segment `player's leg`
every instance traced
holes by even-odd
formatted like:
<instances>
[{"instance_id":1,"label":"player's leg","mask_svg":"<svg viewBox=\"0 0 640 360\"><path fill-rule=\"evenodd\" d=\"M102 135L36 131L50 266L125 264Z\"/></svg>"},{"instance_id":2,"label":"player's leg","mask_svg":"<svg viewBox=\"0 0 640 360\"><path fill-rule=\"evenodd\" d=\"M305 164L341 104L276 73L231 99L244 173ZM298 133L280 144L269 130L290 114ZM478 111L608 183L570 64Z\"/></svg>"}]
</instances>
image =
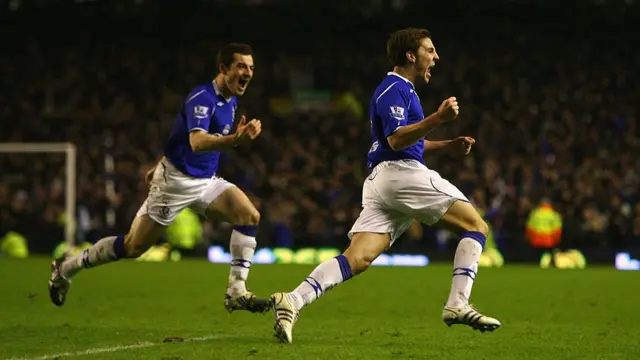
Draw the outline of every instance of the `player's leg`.
<instances>
[{"instance_id":1,"label":"player's leg","mask_svg":"<svg viewBox=\"0 0 640 360\"><path fill-rule=\"evenodd\" d=\"M376 233L361 232L353 234L350 246L344 253L332 259L326 261L317 266L303 282L295 289L291 292L286 294L287 298L297 310L301 310L305 306L310 304L336 286L365 271L377 257L389 247L391 241L389 233Z\"/></svg>"},{"instance_id":2,"label":"player's leg","mask_svg":"<svg viewBox=\"0 0 640 360\"><path fill-rule=\"evenodd\" d=\"M501 325L497 320L482 315L467 303L478 267L478 261L484 245L488 231L486 224L462 192L436 172L415 161L394 163L394 172L388 172L384 180L392 185L380 187L381 195L391 207L427 225L447 228L461 236L461 240L456 251L451 295L443 313L446 324L463 323L480 330L493 330Z\"/></svg>"},{"instance_id":3,"label":"player's leg","mask_svg":"<svg viewBox=\"0 0 640 360\"><path fill-rule=\"evenodd\" d=\"M468 303L470 296L473 283L478 270L478 262L486 241L486 237L488 232L488 227L484 221L470 203L463 201L455 201L437 224L434 226L446 229L460 236L460 240L455 253L454 262L453 280L450 295L446 306L458 307Z\"/></svg>"},{"instance_id":4,"label":"player's leg","mask_svg":"<svg viewBox=\"0 0 640 360\"><path fill-rule=\"evenodd\" d=\"M389 247L391 240L389 233L376 233L360 232L353 234L350 246L344 253L317 266L303 282L290 293L276 293L272 295L271 300L276 321L274 327L276 336L284 343L292 343L292 329L297 319L300 310L325 294L334 287L365 271L377 257Z\"/></svg>"},{"instance_id":5,"label":"player's leg","mask_svg":"<svg viewBox=\"0 0 640 360\"><path fill-rule=\"evenodd\" d=\"M52 264L52 274L49 283L49 291L52 302L58 306L63 306L70 284L71 278L83 269L87 269L113 262L125 258L135 258L143 254L146 250L157 242L165 232L166 226L159 224L145 214L135 218L128 233L124 235L104 237L89 248L74 256L56 259Z\"/></svg>"},{"instance_id":6,"label":"player's leg","mask_svg":"<svg viewBox=\"0 0 640 360\"><path fill-rule=\"evenodd\" d=\"M452 283L449 297L443 312L443 319L448 325L459 324L464 324L481 331L493 331L502 325L498 320L481 314L469 304L472 289L478 270L478 262L484 246L488 232L488 226L476 210L468 201L456 200L438 222L434 226L447 229L459 235L461 239L455 252Z\"/></svg>"},{"instance_id":7,"label":"player's leg","mask_svg":"<svg viewBox=\"0 0 640 360\"><path fill-rule=\"evenodd\" d=\"M140 208L126 235L112 236L101 239L91 247L76 255L67 258L63 257L53 262L49 287L51 300L60 307L64 302L69 288L71 278L81 270L113 262L123 258L134 258L141 255L158 241L180 211L198 198L200 193L208 185L208 180L195 180L185 177L169 163L163 161L157 166L150 184L150 190L147 198Z\"/></svg>"},{"instance_id":8,"label":"player's leg","mask_svg":"<svg viewBox=\"0 0 640 360\"><path fill-rule=\"evenodd\" d=\"M344 253L332 259L326 261L317 266L303 282L295 289L291 292L287 294L289 299L298 311L311 303L339 284L367 270L373 261L389 247L391 242L390 234L384 233L359 232L353 234L350 245Z\"/></svg>"},{"instance_id":9,"label":"player's leg","mask_svg":"<svg viewBox=\"0 0 640 360\"><path fill-rule=\"evenodd\" d=\"M277 337L284 343L292 343L292 329L301 308L311 303L326 293L331 289L367 269L375 259L391 245L412 223L412 219L402 214L387 208L384 199L379 196L382 189L386 189L391 183L387 181L389 168L382 167L375 169L365 182L363 188L363 210L350 231L351 244L345 252L333 259L324 262L315 268L309 276L293 291L289 293L276 293L272 295L273 310L276 319L274 328Z\"/></svg>"},{"instance_id":10,"label":"player's leg","mask_svg":"<svg viewBox=\"0 0 640 360\"><path fill-rule=\"evenodd\" d=\"M234 185L221 179L216 178L203 196L203 200L207 205L204 212L207 217L220 219L231 223L233 227L230 239L230 250L232 258L224 304L226 309L230 312L237 310L247 310L253 312L264 312L269 310L268 301L256 298L254 294L246 288L246 283L257 244L256 238L260 216L258 211L244 192Z\"/></svg>"}]
</instances>

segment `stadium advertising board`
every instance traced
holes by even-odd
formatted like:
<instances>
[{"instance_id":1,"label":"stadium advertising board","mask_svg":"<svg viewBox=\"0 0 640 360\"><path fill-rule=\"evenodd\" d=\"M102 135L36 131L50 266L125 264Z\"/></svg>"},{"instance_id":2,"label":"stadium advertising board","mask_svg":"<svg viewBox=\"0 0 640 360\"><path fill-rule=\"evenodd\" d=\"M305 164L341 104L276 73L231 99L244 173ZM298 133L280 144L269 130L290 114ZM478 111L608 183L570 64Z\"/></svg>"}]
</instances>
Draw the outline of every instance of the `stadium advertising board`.
<instances>
[{"instance_id":1,"label":"stadium advertising board","mask_svg":"<svg viewBox=\"0 0 640 360\"><path fill-rule=\"evenodd\" d=\"M296 250L285 248L263 248L257 250L254 255L253 264L319 264L340 254L340 251L336 248L304 248ZM429 258L424 255L394 254L382 254L374 261L372 265L377 266L425 266L429 264ZM210 262L227 264L231 262L231 254L220 246L213 246L208 249L208 258Z\"/></svg>"},{"instance_id":2,"label":"stadium advertising board","mask_svg":"<svg viewBox=\"0 0 640 360\"><path fill-rule=\"evenodd\" d=\"M616 269L621 270L640 270L640 260L632 258L631 254L627 252L616 253L615 261L615 265Z\"/></svg>"}]
</instances>

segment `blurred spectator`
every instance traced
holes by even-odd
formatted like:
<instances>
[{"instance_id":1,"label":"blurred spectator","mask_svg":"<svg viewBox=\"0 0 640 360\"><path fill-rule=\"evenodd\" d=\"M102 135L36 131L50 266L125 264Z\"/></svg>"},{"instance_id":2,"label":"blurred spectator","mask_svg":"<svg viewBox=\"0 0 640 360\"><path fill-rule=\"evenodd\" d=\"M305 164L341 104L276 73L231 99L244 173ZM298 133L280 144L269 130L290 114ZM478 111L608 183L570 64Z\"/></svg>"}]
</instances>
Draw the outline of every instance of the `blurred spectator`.
<instances>
[{"instance_id":1,"label":"blurred spectator","mask_svg":"<svg viewBox=\"0 0 640 360\"><path fill-rule=\"evenodd\" d=\"M194 86L210 80L215 72L214 58L218 43L235 40L250 42L256 51L256 78L240 102L240 112L263 120L263 135L257 142L224 156L221 175L246 189L263 214L260 241L263 245L306 246L344 246L348 229L358 214L370 138L367 114L370 94L389 67L384 55L386 35L393 29L416 23L430 28L441 57L430 86L418 88L426 114L435 111L442 99L455 94L464 109L458 122L435 131L433 139L470 135L478 140L468 158L427 157L427 164L457 185L489 213L499 245L524 243L525 218L542 196L550 196L566 221L564 232L572 247L627 247L640 244L640 131L637 119L640 54L628 45L639 42L640 33L629 28L638 15L638 4L545 4L514 1L494 5L457 0L438 5L421 1L303 2L251 1L240 16L219 17L215 14L237 11L239 4L200 1L177 7L161 2L120 0L76 4L72 2L21 2L17 10L0 16L3 55L0 60L0 141L71 141L79 147L77 191L80 236L92 241L106 232L124 232L146 194L141 175L162 155L162 146L185 94ZM64 168L62 155L0 155L0 230L21 229L29 234L31 248L46 248L64 236L59 219L64 209ZM115 173L105 175L104 156L109 151L115 160ZM105 214L110 207L116 211L115 229L108 228ZM223 228L218 224L204 228L212 242ZM105 179L115 180L116 196L106 196ZM427 230L421 247L438 246Z\"/></svg>"},{"instance_id":2,"label":"blurred spectator","mask_svg":"<svg viewBox=\"0 0 640 360\"><path fill-rule=\"evenodd\" d=\"M544 197L540 202L539 206L532 210L527 218L526 229L526 235L531 246L537 250L539 256L549 251L553 253L558 249L561 243L562 230L563 224L561 215L554 209L550 200ZM555 265L553 259L554 255L551 260L552 265Z\"/></svg>"}]
</instances>

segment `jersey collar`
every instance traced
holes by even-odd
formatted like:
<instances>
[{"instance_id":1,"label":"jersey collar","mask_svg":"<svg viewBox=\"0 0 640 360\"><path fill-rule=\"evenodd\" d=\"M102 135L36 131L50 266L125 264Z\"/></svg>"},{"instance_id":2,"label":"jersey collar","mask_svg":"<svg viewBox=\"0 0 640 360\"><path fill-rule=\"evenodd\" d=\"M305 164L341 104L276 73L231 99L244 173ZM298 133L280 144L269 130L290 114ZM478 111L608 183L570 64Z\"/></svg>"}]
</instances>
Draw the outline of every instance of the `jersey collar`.
<instances>
[{"instance_id":1,"label":"jersey collar","mask_svg":"<svg viewBox=\"0 0 640 360\"><path fill-rule=\"evenodd\" d=\"M216 95L223 99L228 103L231 101L232 97L227 99L227 98L224 97L220 91L214 78L211 83Z\"/></svg>"},{"instance_id":2,"label":"jersey collar","mask_svg":"<svg viewBox=\"0 0 640 360\"><path fill-rule=\"evenodd\" d=\"M392 75L398 77L406 82L411 85L411 87L415 89L414 85L411 81L400 75L394 72L388 72L387 75Z\"/></svg>"}]
</instances>

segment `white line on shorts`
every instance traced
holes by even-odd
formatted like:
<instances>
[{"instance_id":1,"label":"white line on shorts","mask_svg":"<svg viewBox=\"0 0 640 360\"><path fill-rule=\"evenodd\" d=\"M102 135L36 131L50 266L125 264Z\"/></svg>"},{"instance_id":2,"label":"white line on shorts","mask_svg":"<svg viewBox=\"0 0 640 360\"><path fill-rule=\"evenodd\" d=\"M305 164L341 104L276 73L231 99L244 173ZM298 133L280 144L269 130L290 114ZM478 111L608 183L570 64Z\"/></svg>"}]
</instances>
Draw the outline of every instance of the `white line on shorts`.
<instances>
[{"instance_id":1,"label":"white line on shorts","mask_svg":"<svg viewBox=\"0 0 640 360\"><path fill-rule=\"evenodd\" d=\"M164 342L140 342L136 344L123 345L101 348L92 348L75 352L67 352L55 354L49 354L33 357L10 358L5 360L45 360L65 357L69 357L109 353L121 351L159 346L168 344ZM185 342L200 342L218 339L225 337L224 335L210 335L208 336L190 338L186 338L181 341L176 342L178 343Z\"/></svg>"}]
</instances>

